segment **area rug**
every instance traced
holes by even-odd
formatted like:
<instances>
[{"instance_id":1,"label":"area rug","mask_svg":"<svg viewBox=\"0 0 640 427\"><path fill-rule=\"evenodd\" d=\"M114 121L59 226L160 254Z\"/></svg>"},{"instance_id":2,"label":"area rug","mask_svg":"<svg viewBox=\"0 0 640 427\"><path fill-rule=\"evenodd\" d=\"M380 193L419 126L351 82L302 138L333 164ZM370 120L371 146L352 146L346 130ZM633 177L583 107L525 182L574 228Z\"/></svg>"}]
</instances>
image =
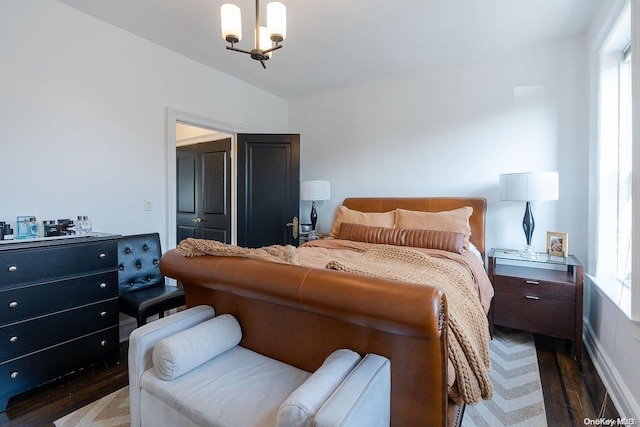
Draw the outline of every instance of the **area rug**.
<instances>
[{"instance_id":1,"label":"area rug","mask_svg":"<svg viewBox=\"0 0 640 427\"><path fill-rule=\"evenodd\" d=\"M110 394L77 410L55 421L54 424L57 427L130 427L129 406L129 399L128 386L125 387Z\"/></svg>"},{"instance_id":2,"label":"area rug","mask_svg":"<svg viewBox=\"0 0 640 427\"><path fill-rule=\"evenodd\" d=\"M467 405L465 410L462 427L492 427L503 426L526 427L546 427L547 423L536 350L532 335L527 332L496 328L493 339L490 344L490 355L492 366L490 374L494 387L494 394L492 400L482 401L476 405Z\"/></svg>"}]
</instances>

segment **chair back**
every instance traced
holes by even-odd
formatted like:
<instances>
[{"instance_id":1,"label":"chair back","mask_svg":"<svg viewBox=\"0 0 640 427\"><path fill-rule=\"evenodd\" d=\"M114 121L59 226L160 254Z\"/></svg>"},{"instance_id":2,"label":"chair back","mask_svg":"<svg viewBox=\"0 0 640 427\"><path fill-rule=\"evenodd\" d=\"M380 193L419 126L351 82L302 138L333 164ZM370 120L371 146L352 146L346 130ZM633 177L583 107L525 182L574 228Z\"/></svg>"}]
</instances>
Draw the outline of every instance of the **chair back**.
<instances>
[{"instance_id":1,"label":"chair back","mask_svg":"<svg viewBox=\"0 0 640 427\"><path fill-rule=\"evenodd\" d=\"M122 295L127 293L159 286L164 286L164 277L159 268L159 262L162 255L160 241L158 233L143 234L126 236L119 238L118 243L118 274L119 294Z\"/></svg>"}]
</instances>

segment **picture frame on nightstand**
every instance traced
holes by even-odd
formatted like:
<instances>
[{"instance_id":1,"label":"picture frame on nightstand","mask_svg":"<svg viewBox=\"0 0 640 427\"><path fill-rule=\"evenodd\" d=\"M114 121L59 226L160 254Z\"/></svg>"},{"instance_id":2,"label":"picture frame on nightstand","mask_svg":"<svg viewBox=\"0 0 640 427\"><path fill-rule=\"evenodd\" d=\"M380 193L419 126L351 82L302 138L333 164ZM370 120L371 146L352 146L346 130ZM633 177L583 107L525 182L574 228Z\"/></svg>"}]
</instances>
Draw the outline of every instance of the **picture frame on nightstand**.
<instances>
[{"instance_id":1,"label":"picture frame on nightstand","mask_svg":"<svg viewBox=\"0 0 640 427\"><path fill-rule=\"evenodd\" d=\"M547 253L551 256L557 256L561 257L566 258L568 254L568 246L569 242L568 237L568 233L564 232L560 232L548 231L547 234Z\"/></svg>"}]
</instances>

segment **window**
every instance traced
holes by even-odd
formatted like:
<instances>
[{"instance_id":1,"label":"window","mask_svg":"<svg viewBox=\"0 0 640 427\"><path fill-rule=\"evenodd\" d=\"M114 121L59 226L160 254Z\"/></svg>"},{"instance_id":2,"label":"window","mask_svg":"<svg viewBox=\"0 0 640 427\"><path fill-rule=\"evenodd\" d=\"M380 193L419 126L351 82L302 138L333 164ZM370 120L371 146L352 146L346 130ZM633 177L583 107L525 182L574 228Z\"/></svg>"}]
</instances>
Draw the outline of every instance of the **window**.
<instances>
[{"instance_id":1,"label":"window","mask_svg":"<svg viewBox=\"0 0 640 427\"><path fill-rule=\"evenodd\" d=\"M619 113L618 136L618 175L617 179L618 187L617 222L618 226L617 235L617 271L616 278L626 286L631 286L631 263L632 203L632 115L631 70L631 47L630 42L621 53L619 65Z\"/></svg>"},{"instance_id":2,"label":"window","mask_svg":"<svg viewBox=\"0 0 640 427\"><path fill-rule=\"evenodd\" d=\"M597 130L595 152L596 177L592 182L595 186L595 224L596 234L594 244L595 265L590 265L599 285L631 318L640 319L640 282L632 279L633 264L640 268L640 263L632 258L632 246L635 245L638 253L638 242L632 243L640 237L640 221L633 218L633 193L635 197L636 210L640 206L638 197L640 186L634 184L633 169L640 166L635 159L640 154L634 151L634 127L639 116L632 106L636 102L632 92L632 81L639 81L633 74L633 50L637 47L632 38L632 13L640 16L640 10L628 1L600 45L597 70L598 96ZM608 286L618 290L613 295L606 291Z\"/></svg>"}]
</instances>

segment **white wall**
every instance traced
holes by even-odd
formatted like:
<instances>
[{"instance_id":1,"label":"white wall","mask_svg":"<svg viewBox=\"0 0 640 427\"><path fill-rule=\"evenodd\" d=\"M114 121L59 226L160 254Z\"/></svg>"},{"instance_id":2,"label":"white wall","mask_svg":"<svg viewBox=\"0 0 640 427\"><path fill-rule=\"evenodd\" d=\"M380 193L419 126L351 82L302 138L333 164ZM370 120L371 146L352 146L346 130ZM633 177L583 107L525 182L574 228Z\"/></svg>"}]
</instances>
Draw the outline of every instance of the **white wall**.
<instances>
[{"instance_id":1,"label":"white wall","mask_svg":"<svg viewBox=\"0 0 640 427\"><path fill-rule=\"evenodd\" d=\"M533 209L536 222L533 244L542 251L546 246L546 231L569 231L570 251L586 262L588 143L588 72L586 37L576 37L554 42L481 63L458 67L429 70L409 76L387 79L294 100L289 102L289 131L301 133L301 178L330 180L332 200L317 203L320 231L329 231L336 206L348 196L482 196L488 199L487 226L487 247L522 247L525 243L522 222L524 203L498 201L498 174L534 170L558 170L560 174L560 201L534 203ZM300 215L305 220L311 206L303 201Z\"/></svg>"},{"instance_id":2,"label":"white wall","mask_svg":"<svg viewBox=\"0 0 640 427\"><path fill-rule=\"evenodd\" d=\"M245 132L282 132L287 130L286 101L229 76L216 71L53 0L9 0L0 2L0 150L0 220L15 222L16 215L35 215L40 219L54 219L88 215L97 231L125 234L159 231L164 239L166 232L167 160L166 137L167 108L220 122L242 126ZM153 211L144 211L144 199L153 200Z\"/></svg>"}]
</instances>

